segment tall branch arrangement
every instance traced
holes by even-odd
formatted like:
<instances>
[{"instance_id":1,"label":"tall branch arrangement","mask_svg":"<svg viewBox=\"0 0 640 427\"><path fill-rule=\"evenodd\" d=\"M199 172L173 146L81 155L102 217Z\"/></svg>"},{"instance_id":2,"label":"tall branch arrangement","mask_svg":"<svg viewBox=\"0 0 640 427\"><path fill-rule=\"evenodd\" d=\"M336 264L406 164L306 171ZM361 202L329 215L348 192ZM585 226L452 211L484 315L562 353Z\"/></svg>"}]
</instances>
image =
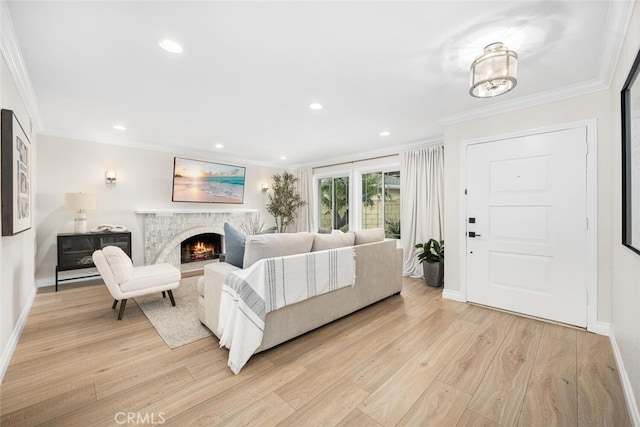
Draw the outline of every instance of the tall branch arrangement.
<instances>
[{"instance_id":1,"label":"tall branch arrangement","mask_svg":"<svg viewBox=\"0 0 640 427\"><path fill-rule=\"evenodd\" d=\"M278 232L282 233L286 232L287 227L295 222L298 208L307 204L296 191L296 183L299 179L292 173L285 171L281 173L272 175L272 192L268 194L269 202L266 206L267 211L275 217Z\"/></svg>"}]
</instances>

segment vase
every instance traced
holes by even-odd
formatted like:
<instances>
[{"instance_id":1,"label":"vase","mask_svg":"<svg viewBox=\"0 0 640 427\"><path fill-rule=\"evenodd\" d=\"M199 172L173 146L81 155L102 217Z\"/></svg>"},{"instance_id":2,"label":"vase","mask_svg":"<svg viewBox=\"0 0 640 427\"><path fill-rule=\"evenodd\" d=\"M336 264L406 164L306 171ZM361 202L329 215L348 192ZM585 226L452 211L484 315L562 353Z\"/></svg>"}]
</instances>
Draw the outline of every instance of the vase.
<instances>
[{"instance_id":1,"label":"vase","mask_svg":"<svg viewBox=\"0 0 640 427\"><path fill-rule=\"evenodd\" d=\"M422 262L423 272L426 285L432 287L438 287L442 286L443 282L444 271L443 264L439 262L435 263Z\"/></svg>"}]
</instances>

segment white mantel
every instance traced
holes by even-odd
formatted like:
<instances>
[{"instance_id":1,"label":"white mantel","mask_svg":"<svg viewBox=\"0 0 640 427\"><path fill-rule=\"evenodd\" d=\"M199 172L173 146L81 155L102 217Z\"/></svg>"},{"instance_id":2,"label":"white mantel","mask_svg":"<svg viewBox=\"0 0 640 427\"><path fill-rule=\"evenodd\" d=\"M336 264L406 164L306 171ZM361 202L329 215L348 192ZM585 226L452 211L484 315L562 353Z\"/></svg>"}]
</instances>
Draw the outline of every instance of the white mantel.
<instances>
[{"instance_id":1,"label":"white mantel","mask_svg":"<svg viewBox=\"0 0 640 427\"><path fill-rule=\"evenodd\" d=\"M144 264L152 264L162 262L166 262L176 265L180 265L180 243L184 240L195 235L209 232L224 235L223 227L225 222L230 222L236 225L251 218L258 213L258 209L165 209L142 208L134 210L136 214L143 216L144 226Z\"/></svg>"},{"instance_id":2,"label":"white mantel","mask_svg":"<svg viewBox=\"0 0 640 427\"><path fill-rule=\"evenodd\" d=\"M141 209L136 209L134 212L137 214L154 214L161 215L184 214L203 214L201 213L210 214L218 213L227 214L236 214L257 213L259 209L164 209L145 208Z\"/></svg>"}]
</instances>

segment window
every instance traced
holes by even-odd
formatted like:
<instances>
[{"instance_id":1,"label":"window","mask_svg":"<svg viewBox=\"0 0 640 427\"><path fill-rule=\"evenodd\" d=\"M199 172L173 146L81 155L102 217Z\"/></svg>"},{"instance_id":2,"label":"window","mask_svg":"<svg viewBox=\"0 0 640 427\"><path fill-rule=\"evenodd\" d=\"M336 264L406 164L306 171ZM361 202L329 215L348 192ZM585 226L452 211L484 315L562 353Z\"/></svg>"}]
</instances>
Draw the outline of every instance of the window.
<instances>
[{"instance_id":1,"label":"window","mask_svg":"<svg viewBox=\"0 0 640 427\"><path fill-rule=\"evenodd\" d=\"M349 228L349 177L329 177L327 178L322 178L318 180L319 209L318 222L320 228L333 229L338 229L346 232Z\"/></svg>"},{"instance_id":2,"label":"window","mask_svg":"<svg viewBox=\"0 0 640 427\"><path fill-rule=\"evenodd\" d=\"M362 229L383 227L385 230L386 237L400 239L400 171L394 171L392 172L378 172L362 174Z\"/></svg>"}]
</instances>

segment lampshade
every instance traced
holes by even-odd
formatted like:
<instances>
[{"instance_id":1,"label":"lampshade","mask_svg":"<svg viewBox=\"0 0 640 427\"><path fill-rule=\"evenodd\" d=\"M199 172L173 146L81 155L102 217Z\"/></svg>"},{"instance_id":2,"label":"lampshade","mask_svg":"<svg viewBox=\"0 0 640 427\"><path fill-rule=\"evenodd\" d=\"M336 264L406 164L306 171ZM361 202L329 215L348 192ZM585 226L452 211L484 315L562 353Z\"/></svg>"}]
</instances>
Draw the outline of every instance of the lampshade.
<instances>
[{"instance_id":1,"label":"lampshade","mask_svg":"<svg viewBox=\"0 0 640 427\"><path fill-rule=\"evenodd\" d=\"M510 50L500 42L486 46L483 54L477 57L471 65L470 76L470 87L469 92L471 96L482 98L493 97L506 93L515 87L517 83L517 68L518 56L515 51Z\"/></svg>"},{"instance_id":2,"label":"lampshade","mask_svg":"<svg viewBox=\"0 0 640 427\"><path fill-rule=\"evenodd\" d=\"M87 193L65 193L65 208L70 210L79 211L83 211L96 208L96 198L95 194Z\"/></svg>"}]
</instances>

